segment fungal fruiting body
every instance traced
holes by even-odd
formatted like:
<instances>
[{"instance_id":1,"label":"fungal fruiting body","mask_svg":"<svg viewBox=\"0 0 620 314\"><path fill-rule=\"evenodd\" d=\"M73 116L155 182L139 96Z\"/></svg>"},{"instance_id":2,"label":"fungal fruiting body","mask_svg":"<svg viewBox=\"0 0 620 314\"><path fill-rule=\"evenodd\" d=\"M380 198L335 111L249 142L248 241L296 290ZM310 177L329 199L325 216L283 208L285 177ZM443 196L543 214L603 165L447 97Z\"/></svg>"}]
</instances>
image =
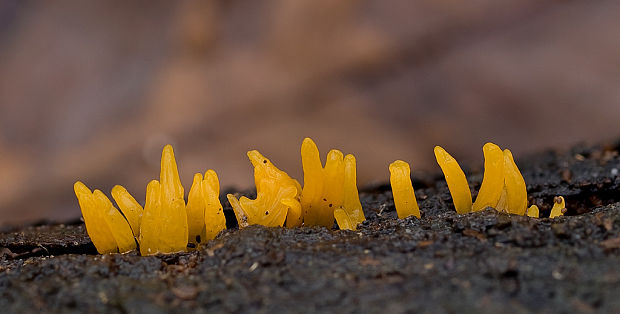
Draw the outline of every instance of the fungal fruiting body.
<instances>
[{"instance_id":1,"label":"fungal fruiting body","mask_svg":"<svg viewBox=\"0 0 620 314\"><path fill-rule=\"evenodd\" d=\"M304 183L300 203L303 214L303 222L305 226L317 226L332 227L335 217L334 213L336 209L343 209L338 214L338 218L342 224L340 229L355 229L357 225L365 220L359 199L356 183L356 162L353 154L343 157L343 153L338 150L332 150L328 153L325 167L322 166L318 149L315 143L309 138L305 138L302 143L301 154L304 177Z\"/></svg>"},{"instance_id":2,"label":"fungal fruiting body","mask_svg":"<svg viewBox=\"0 0 620 314\"><path fill-rule=\"evenodd\" d=\"M147 185L146 200L144 208L121 186L115 186L112 190L112 195L123 214L117 210L109 199L99 189L92 192L81 182L76 182L74 188L84 219L88 233L99 253L127 252L136 249L136 238L138 241L141 255L150 255L186 251L189 242L193 248L202 241L212 239L226 226L223 210L219 200L219 181L216 173L212 170L207 171L204 176L197 174L189 194L187 206L184 197L184 189L180 181L173 149L170 145L166 145L162 152L160 180L153 180Z\"/></svg>"},{"instance_id":3,"label":"fungal fruiting body","mask_svg":"<svg viewBox=\"0 0 620 314\"><path fill-rule=\"evenodd\" d=\"M253 151L248 152L248 156L254 167L254 173L257 195L256 199L252 200L244 196L238 199L232 194L228 194L227 197L234 210L239 226L244 227L255 224L271 227L283 226L290 210L290 226L296 226L300 218L299 194L301 189L298 182L276 167L266 158L254 149Z\"/></svg>"},{"instance_id":4,"label":"fungal fruiting body","mask_svg":"<svg viewBox=\"0 0 620 314\"><path fill-rule=\"evenodd\" d=\"M359 196L356 180L356 160L354 156L349 154L344 157L344 171L343 194L343 204L334 210L334 215L338 225L341 230L356 230L358 224L362 223L365 219Z\"/></svg>"},{"instance_id":5,"label":"fungal fruiting body","mask_svg":"<svg viewBox=\"0 0 620 314\"><path fill-rule=\"evenodd\" d=\"M554 218L559 216L563 216L566 211L565 201L563 197L559 196L554 198L554 204L551 211L550 216L550 218Z\"/></svg>"},{"instance_id":6,"label":"fungal fruiting body","mask_svg":"<svg viewBox=\"0 0 620 314\"><path fill-rule=\"evenodd\" d=\"M434 150L437 162L442 170L452 197L455 208L458 214L464 214L472 211L472 199L470 190L464 173L456 160L442 148L437 145Z\"/></svg>"},{"instance_id":7,"label":"fungal fruiting body","mask_svg":"<svg viewBox=\"0 0 620 314\"><path fill-rule=\"evenodd\" d=\"M390 181L394 202L399 220L410 216L421 217L419 208L415 196L411 180L409 164L398 159L389 165L390 177Z\"/></svg>"},{"instance_id":8,"label":"fungal fruiting body","mask_svg":"<svg viewBox=\"0 0 620 314\"><path fill-rule=\"evenodd\" d=\"M83 183L78 181L74 185L74 190L80 206L86 227L87 232L96 248L100 254L111 253L123 253L136 249L136 243L131 229L128 223L118 210L114 207L110 201L101 191L97 190L91 192Z\"/></svg>"},{"instance_id":9,"label":"fungal fruiting body","mask_svg":"<svg viewBox=\"0 0 620 314\"><path fill-rule=\"evenodd\" d=\"M185 251L187 247L188 237L188 227L186 207L184 199L184 189L180 181L176 162L172 146L166 145L163 150L161 160L161 164L160 181L151 181L151 194L147 185L147 198L141 228L141 234L140 251L142 255L153 255L159 253L169 253Z\"/></svg>"},{"instance_id":10,"label":"fungal fruiting body","mask_svg":"<svg viewBox=\"0 0 620 314\"><path fill-rule=\"evenodd\" d=\"M194 176L193 182L188 197L187 206L186 206L188 226L188 242L197 247L201 242L214 239L226 226L226 221L224 215L223 208L219 199L219 181L215 170L209 170L203 175L197 172Z\"/></svg>"},{"instance_id":11,"label":"fungal fruiting body","mask_svg":"<svg viewBox=\"0 0 620 314\"><path fill-rule=\"evenodd\" d=\"M485 167L483 181L475 202L472 205L472 199L466 177L456 160L442 148L436 145L435 150L436 159L443 172L457 212L461 214L483 210L484 208L491 207L499 211L519 215L527 215L531 217L539 217L539 211L536 204L527 209L527 193L526 184L515 162L511 152L507 149L502 151L498 146L492 143L486 143L483 148Z\"/></svg>"}]
</instances>

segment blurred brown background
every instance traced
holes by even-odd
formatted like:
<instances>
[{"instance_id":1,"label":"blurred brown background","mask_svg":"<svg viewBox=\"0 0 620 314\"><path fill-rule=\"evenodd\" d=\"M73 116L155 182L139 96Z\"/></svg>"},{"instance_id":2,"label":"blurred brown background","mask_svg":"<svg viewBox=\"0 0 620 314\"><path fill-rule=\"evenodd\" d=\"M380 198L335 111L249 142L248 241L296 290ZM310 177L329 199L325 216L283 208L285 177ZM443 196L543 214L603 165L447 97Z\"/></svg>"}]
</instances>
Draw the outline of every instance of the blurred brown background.
<instances>
[{"instance_id":1,"label":"blurred brown background","mask_svg":"<svg viewBox=\"0 0 620 314\"><path fill-rule=\"evenodd\" d=\"M299 145L305 136L313 137L324 155L330 147L356 154L360 184L388 179L387 163L399 158L411 162L414 170L436 169L431 148L439 143L464 163L481 164L481 144L490 140L511 148L516 155L586 141L600 141L620 135L620 1L434 0L398 0L163 1L0 1L0 6L0 226L43 219L64 220L80 215L71 186L76 179L108 193L114 184L122 184L143 201L146 182L158 176L159 151L165 142L174 144L183 181L188 191L192 174L212 167L218 172L223 186L252 187L252 170L244 152L257 147L280 167L301 180Z\"/></svg>"}]
</instances>

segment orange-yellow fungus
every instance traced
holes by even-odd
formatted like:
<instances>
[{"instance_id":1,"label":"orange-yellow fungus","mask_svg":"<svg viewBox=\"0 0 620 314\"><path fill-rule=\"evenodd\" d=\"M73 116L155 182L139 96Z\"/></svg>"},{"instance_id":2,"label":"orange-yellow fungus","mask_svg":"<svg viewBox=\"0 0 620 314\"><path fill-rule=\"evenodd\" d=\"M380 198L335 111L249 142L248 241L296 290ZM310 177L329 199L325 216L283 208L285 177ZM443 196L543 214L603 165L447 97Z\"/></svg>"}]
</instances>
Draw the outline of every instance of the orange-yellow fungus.
<instances>
[{"instance_id":1,"label":"orange-yellow fungus","mask_svg":"<svg viewBox=\"0 0 620 314\"><path fill-rule=\"evenodd\" d=\"M87 232L91 240L100 254L113 253L118 252L118 246L114 237L111 233L103 218L105 208L101 208L99 203L94 197L92 192L81 182L79 181L74 184L74 191L78 200L84 220Z\"/></svg>"},{"instance_id":2,"label":"orange-yellow fungus","mask_svg":"<svg viewBox=\"0 0 620 314\"><path fill-rule=\"evenodd\" d=\"M136 244L134 236L128 222L105 195L99 190L94 190L93 195L94 199L98 206L98 210L101 211L103 219L116 242L118 252L123 253L131 251L136 249Z\"/></svg>"},{"instance_id":3,"label":"orange-yellow fungus","mask_svg":"<svg viewBox=\"0 0 620 314\"><path fill-rule=\"evenodd\" d=\"M527 191L525 182L518 168L515 163L510 150L506 149L504 151L504 181L506 193L505 194L505 205L508 213L520 215L524 215L527 208Z\"/></svg>"},{"instance_id":4,"label":"orange-yellow fungus","mask_svg":"<svg viewBox=\"0 0 620 314\"><path fill-rule=\"evenodd\" d=\"M458 214L462 214L469 213L472 209L472 196L464 173L456 160L442 148L437 145L434 150L436 159L443 173L452 197L455 208Z\"/></svg>"},{"instance_id":5,"label":"orange-yellow fungus","mask_svg":"<svg viewBox=\"0 0 620 314\"><path fill-rule=\"evenodd\" d=\"M484 166L484 174L482 183L477 197L473 204L472 211L476 212L484 209L488 207L494 207L498 204L504 185L504 154L499 146L492 143L486 143L483 148L483 152L485 161Z\"/></svg>"},{"instance_id":6,"label":"orange-yellow fungus","mask_svg":"<svg viewBox=\"0 0 620 314\"><path fill-rule=\"evenodd\" d=\"M303 213L304 224L308 226L324 225L330 228L333 223L333 219L328 223L321 223L325 220L326 222L329 218L322 218L320 207L322 199L321 198L323 192L324 178L324 170L320 158L318 149L315 143L309 138L305 138L302 143L301 150L301 155L304 178L304 184L300 201Z\"/></svg>"},{"instance_id":7,"label":"orange-yellow fungus","mask_svg":"<svg viewBox=\"0 0 620 314\"><path fill-rule=\"evenodd\" d=\"M555 218L559 216L563 216L566 211L566 207L564 198L561 196L554 198L554 204L550 214L550 218Z\"/></svg>"},{"instance_id":8,"label":"orange-yellow fungus","mask_svg":"<svg viewBox=\"0 0 620 314\"><path fill-rule=\"evenodd\" d=\"M358 224L362 223L365 219L359 196L356 180L356 161L354 155L349 154L344 157L343 199L342 206L338 208L334 211L334 216L340 229L343 230L356 230Z\"/></svg>"},{"instance_id":9,"label":"orange-yellow fungus","mask_svg":"<svg viewBox=\"0 0 620 314\"><path fill-rule=\"evenodd\" d=\"M527 210L526 215L529 217L535 218L539 218L539 209L537 205L531 205Z\"/></svg>"},{"instance_id":10,"label":"orange-yellow fungus","mask_svg":"<svg viewBox=\"0 0 620 314\"><path fill-rule=\"evenodd\" d=\"M214 170L208 170L203 177L200 173L195 174L192 186L189 191L187 206L186 206L188 226L188 242L196 246L205 241L214 239L220 232L226 228L226 223L222 206L219 199L219 180Z\"/></svg>"},{"instance_id":11,"label":"orange-yellow fungus","mask_svg":"<svg viewBox=\"0 0 620 314\"><path fill-rule=\"evenodd\" d=\"M283 226L290 207L296 208L295 202L299 202L299 183L287 174L276 167L266 158L254 149L253 151L248 152L248 156L254 167L255 180L257 193L256 199L252 200L246 197L242 197L238 200L233 194L228 194L227 197L232 206L238 221L240 227L245 227L254 224L258 224L269 227ZM300 218L291 216L291 221L295 221Z\"/></svg>"},{"instance_id":12,"label":"orange-yellow fungus","mask_svg":"<svg viewBox=\"0 0 620 314\"><path fill-rule=\"evenodd\" d=\"M223 208L219 199L220 188L218 176L214 170L209 170L205 173L202 185L202 195L205 206L204 214L205 230L205 237L204 241L213 240L222 230L226 229L226 222L223 210Z\"/></svg>"},{"instance_id":13,"label":"orange-yellow fungus","mask_svg":"<svg viewBox=\"0 0 620 314\"><path fill-rule=\"evenodd\" d=\"M202 173L196 173L193 178L193 182L188 195L188 199L186 207L186 211L188 228L188 243L193 243L196 247L205 237L205 203L202 190L203 178Z\"/></svg>"},{"instance_id":14,"label":"orange-yellow fungus","mask_svg":"<svg viewBox=\"0 0 620 314\"><path fill-rule=\"evenodd\" d=\"M414 192L410 175L410 168L409 164L401 160L397 160L389 165L390 177L390 181L394 202L399 219L403 219L412 215L418 218L421 217L420 212Z\"/></svg>"},{"instance_id":15,"label":"orange-yellow fungus","mask_svg":"<svg viewBox=\"0 0 620 314\"><path fill-rule=\"evenodd\" d=\"M173 150L171 145L166 145L162 152L160 177L161 191L161 208L160 213L161 229L159 235L159 250L163 253L169 253L185 251L187 247L188 231L187 215L185 207L184 194L184 189L180 181L176 162Z\"/></svg>"},{"instance_id":16,"label":"orange-yellow fungus","mask_svg":"<svg viewBox=\"0 0 620 314\"><path fill-rule=\"evenodd\" d=\"M129 223L132 231L135 238L139 237L140 230L140 226L143 213L143 208L127 190L123 186L117 185L113 187L111 194L113 198L119 207L121 211Z\"/></svg>"},{"instance_id":17,"label":"orange-yellow fungus","mask_svg":"<svg viewBox=\"0 0 620 314\"><path fill-rule=\"evenodd\" d=\"M352 219L353 229L360 222L364 220L360 204L358 212L352 193L356 193L359 200L359 194L352 191L353 183L357 192L354 176L355 160L353 156L348 157L349 169L348 180L346 175L347 162L339 150L332 150L328 153L325 167L322 166L317 145L309 138L305 138L301 147L301 154L304 177L304 184L301 196L301 206L303 213L303 222L305 226L317 226L332 227L335 218L343 220L342 224L345 225L344 219ZM335 217L335 210L342 207L349 194L350 208L345 208ZM355 217L345 218L353 212L357 213Z\"/></svg>"},{"instance_id":18,"label":"orange-yellow fungus","mask_svg":"<svg viewBox=\"0 0 620 314\"><path fill-rule=\"evenodd\" d=\"M140 229L140 254L144 256L151 255L159 254L159 239L162 221L160 220L161 202L161 185L158 180L153 180L147 185L146 194L146 201Z\"/></svg>"}]
</instances>

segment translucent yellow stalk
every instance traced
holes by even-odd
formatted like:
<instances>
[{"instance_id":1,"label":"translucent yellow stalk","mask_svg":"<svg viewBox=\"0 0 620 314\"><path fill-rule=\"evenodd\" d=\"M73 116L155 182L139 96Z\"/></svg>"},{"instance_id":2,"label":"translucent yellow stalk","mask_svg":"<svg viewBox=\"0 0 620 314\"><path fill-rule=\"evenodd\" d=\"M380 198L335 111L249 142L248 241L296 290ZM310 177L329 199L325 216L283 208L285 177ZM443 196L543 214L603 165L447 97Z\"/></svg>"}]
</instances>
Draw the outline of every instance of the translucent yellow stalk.
<instances>
[{"instance_id":1,"label":"translucent yellow stalk","mask_svg":"<svg viewBox=\"0 0 620 314\"><path fill-rule=\"evenodd\" d=\"M399 219L403 219L412 215L418 218L421 217L418 205L415 196L410 175L410 168L409 164L401 160L397 160L389 165L390 177L390 181L394 202Z\"/></svg>"},{"instance_id":2,"label":"translucent yellow stalk","mask_svg":"<svg viewBox=\"0 0 620 314\"><path fill-rule=\"evenodd\" d=\"M113 253L118 252L118 246L115 239L111 233L106 223L104 223L103 212L98 203L95 199L92 192L81 182L79 181L74 184L74 191L78 200L84 220L87 232L91 240L100 254Z\"/></svg>"},{"instance_id":3,"label":"translucent yellow stalk","mask_svg":"<svg viewBox=\"0 0 620 314\"><path fill-rule=\"evenodd\" d=\"M187 247L188 233L187 213L186 213L184 197L184 190L179 177L177 166L172 146L166 145L163 150L162 154L160 179L162 200L161 201L161 210L160 215L161 227L158 244L160 252L165 253L169 253L185 251Z\"/></svg>"},{"instance_id":4,"label":"translucent yellow stalk","mask_svg":"<svg viewBox=\"0 0 620 314\"><path fill-rule=\"evenodd\" d=\"M93 195L94 199L97 204L98 210L101 211L104 222L107 226L109 231L115 240L119 253L125 253L136 249L136 242L128 222L105 195L99 190L94 190Z\"/></svg>"},{"instance_id":5,"label":"translucent yellow stalk","mask_svg":"<svg viewBox=\"0 0 620 314\"><path fill-rule=\"evenodd\" d=\"M111 192L112 196L127 220L128 221L132 231L135 238L139 238L140 228L141 221L143 213L143 208L127 190L123 186L117 185L113 187Z\"/></svg>"},{"instance_id":6,"label":"translucent yellow stalk","mask_svg":"<svg viewBox=\"0 0 620 314\"><path fill-rule=\"evenodd\" d=\"M188 228L188 243L192 243L196 248L205 238L205 202L202 190L203 177L201 173L196 173L193 178L193 182L188 195L188 199L186 207L186 211Z\"/></svg>"},{"instance_id":7,"label":"translucent yellow stalk","mask_svg":"<svg viewBox=\"0 0 620 314\"><path fill-rule=\"evenodd\" d=\"M356 161L354 156L350 154L347 154L344 159L343 205L334 211L334 216L341 230L356 230L358 224L362 223L365 219L358 192L356 181Z\"/></svg>"},{"instance_id":8,"label":"translucent yellow stalk","mask_svg":"<svg viewBox=\"0 0 620 314\"><path fill-rule=\"evenodd\" d=\"M565 199L561 196L554 198L554 204L550 214L550 218L555 218L561 216L563 216L566 210Z\"/></svg>"},{"instance_id":9,"label":"translucent yellow stalk","mask_svg":"<svg viewBox=\"0 0 620 314\"><path fill-rule=\"evenodd\" d=\"M304 225L311 226L321 225L321 215L320 206L322 201L321 196L323 192L324 176L324 170L320 158L318 149L315 143L309 138L304 138L301 148L301 154L304 177L304 184L301 196L301 204L303 215Z\"/></svg>"},{"instance_id":10,"label":"translucent yellow stalk","mask_svg":"<svg viewBox=\"0 0 620 314\"><path fill-rule=\"evenodd\" d=\"M161 227L161 221L159 218L161 210L161 186L158 180L153 180L147 185L146 196L146 201L140 229L140 254L143 256L159 254L159 239Z\"/></svg>"},{"instance_id":11,"label":"translucent yellow stalk","mask_svg":"<svg viewBox=\"0 0 620 314\"><path fill-rule=\"evenodd\" d=\"M438 163L442 170L452 197L455 208L458 214L462 214L469 213L472 209L472 199L470 190L464 173L454 158L446 152L443 148L436 146L434 150L435 156Z\"/></svg>"},{"instance_id":12,"label":"translucent yellow stalk","mask_svg":"<svg viewBox=\"0 0 620 314\"><path fill-rule=\"evenodd\" d=\"M510 150L506 149L504 151L504 164L505 188L506 192L505 196L507 213L515 214L523 216L527 208L527 191L525 182L518 168L515 163Z\"/></svg>"},{"instance_id":13,"label":"translucent yellow stalk","mask_svg":"<svg viewBox=\"0 0 620 314\"><path fill-rule=\"evenodd\" d=\"M539 209L537 205L533 205L528 208L526 213L528 217L537 218L539 218Z\"/></svg>"},{"instance_id":14,"label":"translucent yellow stalk","mask_svg":"<svg viewBox=\"0 0 620 314\"><path fill-rule=\"evenodd\" d=\"M214 170L209 170L205 173L202 185L202 195L205 206L204 214L205 228L205 237L204 241L213 240L222 230L226 229L226 222L223 210L223 208L219 199L220 188L218 176Z\"/></svg>"},{"instance_id":15,"label":"translucent yellow stalk","mask_svg":"<svg viewBox=\"0 0 620 314\"><path fill-rule=\"evenodd\" d=\"M257 194L255 201L246 197L242 197L238 200L231 194L227 195L235 213L240 227L243 227L254 224L258 224L269 227L283 226L287 216L289 208L298 208L293 202L299 202L299 183L284 172L275 167L271 162L257 151L249 151L248 156L255 169L255 179ZM292 216L291 221L295 221L300 218Z\"/></svg>"},{"instance_id":16,"label":"translucent yellow stalk","mask_svg":"<svg viewBox=\"0 0 620 314\"><path fill-rule=\"evenodd\" d=\"M494 207L498 204L504 185L504 154L498 146L492 143L486 143L483 148L484 158L485 159L483 180L476 200L473 205L472 211L476 212L484 209L488 207Z\"/></svg>"}]
</instances>

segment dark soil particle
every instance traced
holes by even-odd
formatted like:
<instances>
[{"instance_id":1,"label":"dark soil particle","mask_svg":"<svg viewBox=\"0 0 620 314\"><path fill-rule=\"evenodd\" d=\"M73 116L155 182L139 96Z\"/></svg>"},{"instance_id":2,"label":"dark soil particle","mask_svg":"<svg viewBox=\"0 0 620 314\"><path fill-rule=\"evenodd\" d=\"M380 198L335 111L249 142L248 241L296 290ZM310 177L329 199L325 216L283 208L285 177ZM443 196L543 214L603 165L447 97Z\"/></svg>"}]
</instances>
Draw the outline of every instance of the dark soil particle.
<instances>
[{"instance_id":1,"label":"dark soil particle","mask_svg":"<svg viewBox=\"0 0 620 314\"><path fill-rule=\"evenodd\" d=\"M97 255L81 224L31 227L0 235L0 307L3 312L107 312L116 313L201 312L296 312L339 313L376 312L386 313L417 312L447 313L460 312L516 313L541 312L553 313L596 312L620 313L620 160L616 147L574 148L566 153L548 152L517 161L526 180L531 201L539 204L543 216L548 215L555 195L565 195L568 211L565 217L534 219L498 213L492 209L465 215L455 214L447 186L440 175L414 180L423 219L397 219L389 186L377 186L363 191L361 197L367 219L356 231L329 230L325 228L305 228L289 229L252 226L239 231L230 220L230 207L224 208L231 228L193 252L142 258L137 253ZM474 192L479 186L483 175L476 173L468 175Z\"/></svg>"}]
</instances>

